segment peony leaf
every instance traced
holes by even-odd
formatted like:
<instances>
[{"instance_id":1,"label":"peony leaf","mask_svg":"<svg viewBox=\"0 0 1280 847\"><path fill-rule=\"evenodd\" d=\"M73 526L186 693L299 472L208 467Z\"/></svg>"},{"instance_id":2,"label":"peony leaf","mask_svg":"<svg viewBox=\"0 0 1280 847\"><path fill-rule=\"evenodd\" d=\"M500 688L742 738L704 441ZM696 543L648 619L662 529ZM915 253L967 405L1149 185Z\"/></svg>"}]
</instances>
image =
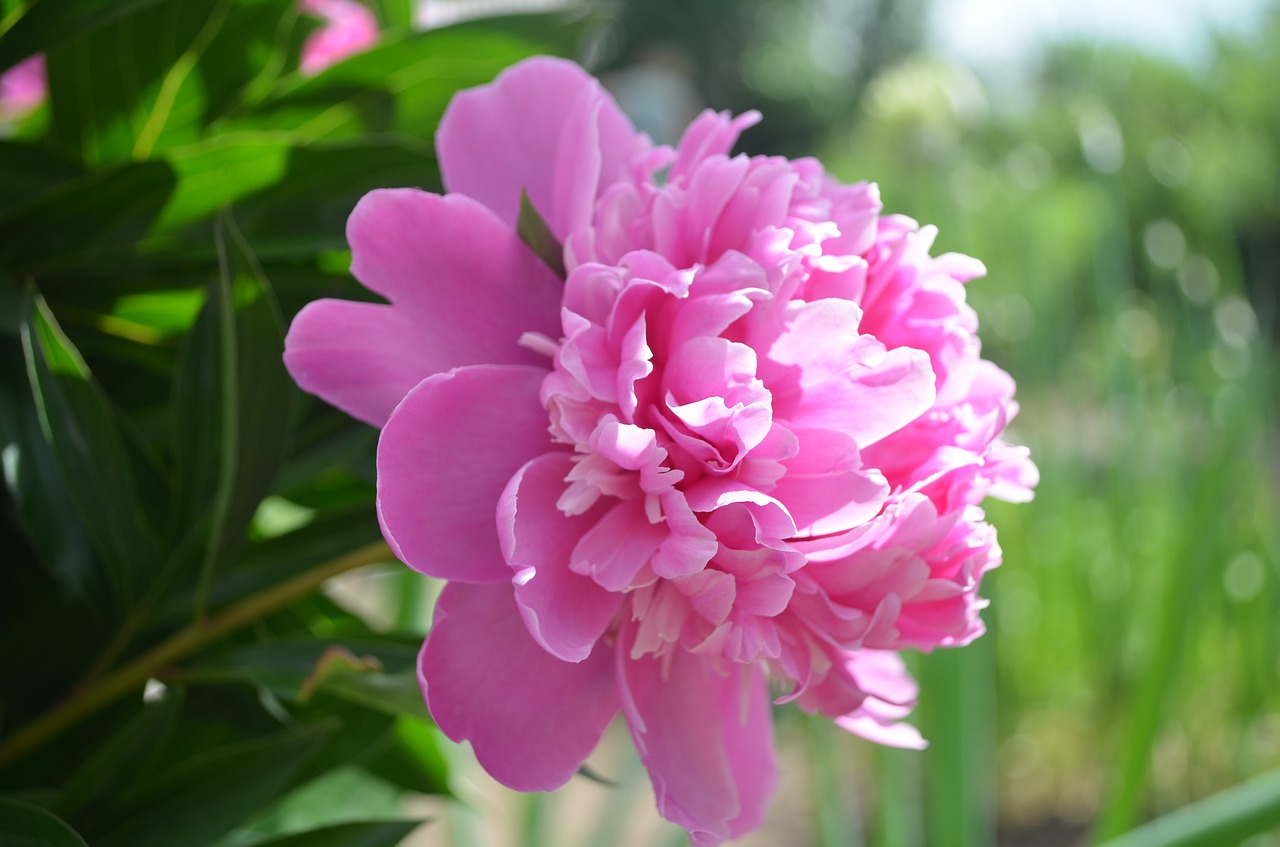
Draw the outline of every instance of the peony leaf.
<instances>
[{"instance_id":1,"label":"peony leaf","mask_svg":"<svg viewBox=\"0 0 1280 847\"><path fill-rule=\"evenodd\" d=\"M43 0L29 4L23 15L0 38L0 68L7 68L36 52L54 47L68 40L91 33L119 19L156 4L162 0L120 0L110 3L103 3L98 0Z\"/></svg>"},{"instance_id":2,"label":"peony leaf","mask_svg":"<svg viewBox=\"0 0 1280 847\"><path fill-rule=\"evenodd\" d=\"M228 213L216 223L215 238L219 247L220 272L194 330L175 382L175 446L179 501L178 526L189 526L208 511L209 529L204 549L196 606L203 609L214 570L236 552L260 503L269 492L288 447L296 395L282 364L283 338L280 319L271 288Z\"/></svg>"},{"instance_id":3,"label":"peony leaf","mask_svg":"<svg viewBox=\"0 0 1280 847\"><path fill-rule=\"evenodd\" d=\"M207 125L223 111L236 107L255 87L271 80L287 62L280 54L288 42L278 43L296 13L290 0L165 0L143 4L134 3L130 13L117 17L104 25L60 42L46 51L53 137L72 150L80 150L84 161L91 166L147 158L177 145L194 143L205 136ZM44 1L40 6L61 4Z\"/></svg>"},{"instance_id":4,"label":"peony leaf","mask_svg":"<svg viewBox=\"0 0 1280 847\"><path fill-rule=\"evenodd\" d=\"M114 166L54 183L0 212L0 265L15 273L45 273L111 263L130 252L135 241L148 230L176 184L171 167L158 161ZM82 287L83 279L77 274L76 282Z\"/></svg>"},{"instance_id":5,"label":"peony leaf","mask_svg":"<svg viewBox=\"0 0 1280 847\"><path fill-rule=\"evenodd\" d=\"M244 847L395 847L421 825L422 821L413 820L409 821L390 821L345 823L314 830L275 837L248 843Z\"/></svg>"},{"instance_id":6,"label":"peony leaf","mask_svg":"<svg viewBox=\"0 0 1280 847\"><path fill-rule=\"evenodd\" d=\"M562 246L545 220L534 206L526 191L522 190L520 210L517 222L517 233L521 239L562 280L566 277Z\"/></svg>"},{"instance_id":7,"label":"peony leaf","mask_svg":"<svg viewBox=\"0 0 1280 847\"><path fill-rule=\"evenodd\" d=\"M159 541L140 504L138 486L118 418L77 350L63 332L43 299L31 290L24 306L21 334L29 378L43 434L78 513L105 565L117 609L128 609L143 588L146 575L159 565Z\"/></svg>"},{"instance_id":8,"label":"peony leaf","mask_svg":"<svg viewBox=\"0 0 1280 847\"><path fill-rule=\"evenodd\" d=\"M143 774L175 730L185 699L183 688L170 687L159 701L147 705L130 721L89 756L82 766L68 779L51 807L53 811L70 819L81 821L103 816L104 809L109 815L119 797L118 774Z\"/></svg>"},{"instance_id":9,"label":"peony leaf","mask_svg":"<svg viewBox=\"0 0 1280 847\"><path fill-rule=\"evenodd\" d=\"M318 754L337 728L333 722L322 722L220 747L179 761L173 766L148 775L134 787L110 830L94 839L94 847L125 847L131 845L168 843L173 833L181 833L184 847L203 847L216 841L257 810L263 808L295 784L296 778L308 761Z\"/></svg>"},{"instance_id":10,"label":"peony leaf","mask_svg":"<svg viewBox=\"0 0 1280 847\"><path fill-rule=\"evenodd\" d=\"M0 798L0 843L7 847L86 847L86 842L67 824L49 811L20 801L7 798Z\"/></svg>"}]
</instances>

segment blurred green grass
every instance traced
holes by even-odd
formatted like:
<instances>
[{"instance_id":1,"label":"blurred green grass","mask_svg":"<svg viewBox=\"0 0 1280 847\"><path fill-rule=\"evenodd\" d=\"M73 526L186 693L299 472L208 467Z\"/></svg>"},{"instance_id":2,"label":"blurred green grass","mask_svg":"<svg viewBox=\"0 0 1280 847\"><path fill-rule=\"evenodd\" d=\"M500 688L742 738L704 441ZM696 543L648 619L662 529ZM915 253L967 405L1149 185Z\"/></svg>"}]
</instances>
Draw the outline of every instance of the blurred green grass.
<instances>
[{"instance_id":1,"label":"blurred green grass","mask_svg":"<svg viewBox=\"0 0 1280 847\"><path fill-rule=\"evenodd\" d=\"M1026 828L1053 818L1102 839L1280 764L1277 601L1278 534L1275 335L1280 233L1280 125L1274 103L1280 13L1272 13L1267 29L1244 41L1218 40L1210 66L1196 70L1116 46L1052 47L1026 101L1015 106L992 96L971 71L930 58L907 58L870 83L860 116L827 143L822 159L841 179L879 182L886 207L939 227L937 251L956 250L982 258L990 275L969 285L970 301L981 318L985 354L1016 376L1022 409L1009 440L1030 445L1043 474L1036 501L1027 505L985 504L1000 534L1005 565L987 578L989 647L995 659L990 691L974 656L968 676L949 673L952 656L925 657L921 700L926 714L939 699L961 705L990 696L992 708L966 727L950 727L925 756L927 795L951 772L947 796L961 796L990 777L980 749L956 765L954 733L994 733L999 821L1008 829ZM947 809L925 805L943 818L929 844L987 843L970 804Z\"/></svg>"}]
</instances>

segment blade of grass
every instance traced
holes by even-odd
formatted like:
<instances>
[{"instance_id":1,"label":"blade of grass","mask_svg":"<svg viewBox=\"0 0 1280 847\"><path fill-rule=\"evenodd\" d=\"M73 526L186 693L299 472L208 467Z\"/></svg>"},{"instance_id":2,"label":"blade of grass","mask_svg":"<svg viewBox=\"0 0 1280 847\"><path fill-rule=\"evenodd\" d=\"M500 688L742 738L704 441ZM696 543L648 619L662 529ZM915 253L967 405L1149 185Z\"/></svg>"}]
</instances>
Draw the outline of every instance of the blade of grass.
<instances>
[{"instance_id":1,"label":"blade of grass","mask_svg":"<svg viewBox=\"0 0 1280 847\"><path fill-rule=\"evenodd\" d=\"M802 721L812 779L819 847L862 847L865 843L858 818L855 788L846 770L841 768L836 756L837 740L832 734L841 731L826 718L813 715L804 715Z\"/></svg>"},{"instance_id":2,"label":"blade of grass","mask_svg":"<svg viewBox=\"0 0 1280 847\"><path fill-rule=\"evenodd\" d=\"M925 815L922 805L919 770L920 756L918 752L878 746L875 759L876 803L874 810L873 828L876 847L922 847L921 822Z\"/></svg>"},{"instance_id":3,"label":"blade of grass","mask_svg":"<svg viewBox=\"0 0 1280 847\"><path fill-rule=\"evenodd\" d=\"M1131 828L1140 817L1152 754L1165 714L1169 693L1177 682L1195 615L1195 603L1210 567L1218 537L1210 527L1200 527L1189 541L1185 556L1170 563L1165 591L1161 601L1153 654L1144 667L1133 706L1129 713L1120 758L1119 775L1109 795L1094 835L1094 844L1113 839ZM1214 513L1224 493L1225 475L1208 469L1191 480L1189 490L1197 492L1190 503L1191 515Z\"/></svg>"},{"instance_id":4,"label":"blade of grass","mask_svg":"<svg viewBox=\"0 0 1280 847\"><path fill-rule=\"evenodd\" d=\"M990 777L993 772L994 714L991 639L983 639L961 650L942 650L923 657L920 666L922 730L930 745L924 755L925 803L927 842L934 847L985 847L994 843L993 818L994 792Z\"/></svg>"},{"instance_id":5,"label":"blade of grass","mask_svg":"<svg viewBox=\"0 0 1280 847\"><path fill-rule=\"evenodd\" d=\"M1251 836L1269 831L1280 824L1280 768L1265 773L1230 789L1172 812L1103 845L1103 847L1231 847Z\"/></svg>"}]
</instances>

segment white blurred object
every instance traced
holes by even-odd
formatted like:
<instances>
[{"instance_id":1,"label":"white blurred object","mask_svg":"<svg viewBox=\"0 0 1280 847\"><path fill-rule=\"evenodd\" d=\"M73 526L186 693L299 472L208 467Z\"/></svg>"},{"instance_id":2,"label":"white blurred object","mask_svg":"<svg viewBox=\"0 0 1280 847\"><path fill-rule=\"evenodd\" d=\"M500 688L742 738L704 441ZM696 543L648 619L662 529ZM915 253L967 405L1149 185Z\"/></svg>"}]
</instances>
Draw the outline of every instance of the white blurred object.
<instances>
[{"instance_id":1,"label":"white blurred object","mask_svg":"<svg viewBox=\"0 0 1280 847\"><path fill-rule=\"evenodd\" d=\"M424 30L442 27L468 20L511 14L524 14L554 11L571 8L581 5L581 0L420 0L416 21L417 27Z\"/></svg>"}]
</instances>

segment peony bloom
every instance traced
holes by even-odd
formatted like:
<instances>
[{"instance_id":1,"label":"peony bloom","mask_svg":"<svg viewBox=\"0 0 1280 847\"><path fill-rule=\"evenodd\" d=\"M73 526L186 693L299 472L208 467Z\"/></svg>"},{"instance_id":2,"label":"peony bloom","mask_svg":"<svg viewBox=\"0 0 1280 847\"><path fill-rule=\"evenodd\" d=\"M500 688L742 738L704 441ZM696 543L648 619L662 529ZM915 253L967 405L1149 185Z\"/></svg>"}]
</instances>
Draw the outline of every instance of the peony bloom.
<instances>
[{"instance_id":1,"label":"peony bloom","mask_svg":"<svg viewBox=\"0 0 1280 847\"><path fill-rule=\"evenodd\" d=\"M306 76L314 76L337 62L375 46L380 38L376 19L372 11L357 0L300 0L299 7L303 12L324 19L324 25L309 36L303 44L299 70Z\"/></svg>"},{"instance_id":2,"label":"peony bloom","mask_svg":"<svg viewBox=\"0 0 1280 847\"><path fill-rule=\"evenodd\" d=\"M18 121L40 105L46 97L48 92L45 58L41 52L22 61L0 74L0 125Z\"/></svg>"},{"instance_id":3,"label":"peony bloom","mask_svg":"<svg viewBox=\"0 0 1280 847\"><path fill-rule=\"evenodd\" d=\"M378 451L378 514L389 544L409 566L447 581L419 663L429 711L448 737L469 742L488 773L516 790L553 790L572 776L620 710L651 777L661 815L688 829L696 845L715 845L760 825L776 781L770 704L790 701L883 743L921 747L919 733L902 722L917 693L896 651L965 644L981 633L979 583L1001 552L978 504L987 495L1026 500L1037 476L1025 450L999 440L1014 409L1012 379L980 355L975 315L965 302L964 282L983 273L980 262L960 255L929 256L934 230L882 212L873 184L840 185L816 161L728 155L740 133L760 117L703 113L675 149L656 147L635 129L596 82L572 62L536 57L453 99L436 139L447 196L410 189L375 190L360 201L347 224L355 277L389 303L315 302L298 314L286 339L286 363L300 386L382 430ZM545 262L518 237L523 193L563 248Z\"/></svg>"}]
</instances>

